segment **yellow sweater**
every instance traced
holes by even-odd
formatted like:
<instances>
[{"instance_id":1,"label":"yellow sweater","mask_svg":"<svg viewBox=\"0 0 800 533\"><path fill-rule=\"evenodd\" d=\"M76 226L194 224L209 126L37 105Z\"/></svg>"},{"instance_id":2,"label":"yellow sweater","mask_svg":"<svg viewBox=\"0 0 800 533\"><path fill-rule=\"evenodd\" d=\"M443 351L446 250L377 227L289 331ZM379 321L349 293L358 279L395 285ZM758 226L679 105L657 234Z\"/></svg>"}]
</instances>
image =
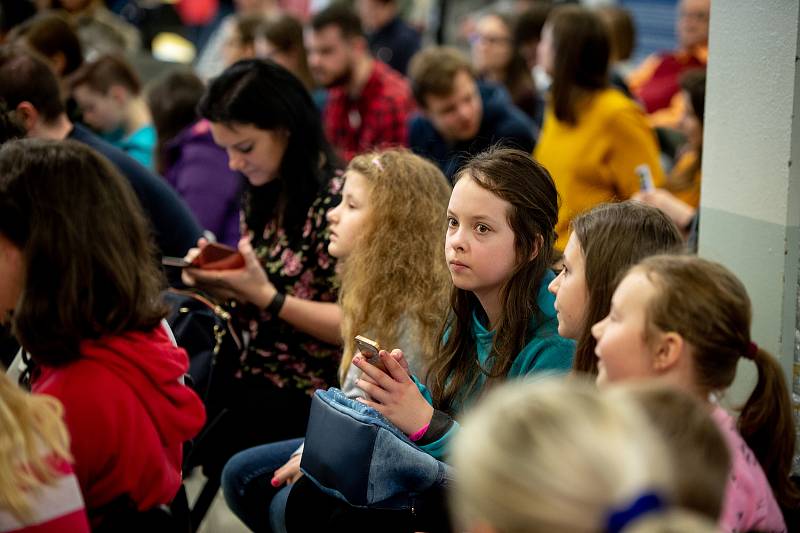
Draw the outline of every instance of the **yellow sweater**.
<instances>
[{"instance_id":1,"label":"yellow sweater","mask_svg":"<svg viewBox=\"0 0 800 533\"><path fill-rule=\"evenodd\" d=\"M546 110L542 131L533 155L552 175L561 199L558 223L556 229L558 236L556 248L563 251L567 241L570 221L577 215L605 202L627 199L640 189L640 180L634 169L643 164L649 165L655 187L663 186L664 176L659 161L659 151L656 138L639 106L616 89L603 89L588 98L578 109L578 122L574 126L558 120L549 104Z\"/></svg>"}]
</instances>

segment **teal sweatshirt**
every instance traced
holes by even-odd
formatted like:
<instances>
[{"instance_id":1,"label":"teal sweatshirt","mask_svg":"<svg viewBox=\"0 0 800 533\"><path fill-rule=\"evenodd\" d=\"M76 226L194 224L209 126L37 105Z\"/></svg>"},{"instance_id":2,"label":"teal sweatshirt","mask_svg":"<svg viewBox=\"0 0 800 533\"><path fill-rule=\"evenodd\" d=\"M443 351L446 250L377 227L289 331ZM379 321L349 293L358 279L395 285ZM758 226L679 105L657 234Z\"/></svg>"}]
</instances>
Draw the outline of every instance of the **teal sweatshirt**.
<instances>
[{"instance_id":1,"label":"teal sweatshirt","mask_svg":"<svg viewBox=\"0 0 800 533\"><path fill-rule=\"evenodd\" d=\"M554 306L555 297L546 289L555 276L551 271L547 269L538 291L537 302L542 316L532 318L529 330L533 332L532 337L515 359L507 375L508 379L521 378L538 373L555 373L564 374L570 371L575 350L575 342L558 336L558 323ZM491 351L494 331L488 331L473 312L472 335L476 339L478 360L482 367L486 369L486 363ZM451 439L458 430L459 424L454 421L447 432L437 440L420 446L420 448L439 460L447 453ZM480 375L476 386L465 398L462 408L468 405L478 396L486 381L486 375ZM421 383L415 380L420 391L429 403L433 403L430 391Z\"/></svg>"}]
</instances>

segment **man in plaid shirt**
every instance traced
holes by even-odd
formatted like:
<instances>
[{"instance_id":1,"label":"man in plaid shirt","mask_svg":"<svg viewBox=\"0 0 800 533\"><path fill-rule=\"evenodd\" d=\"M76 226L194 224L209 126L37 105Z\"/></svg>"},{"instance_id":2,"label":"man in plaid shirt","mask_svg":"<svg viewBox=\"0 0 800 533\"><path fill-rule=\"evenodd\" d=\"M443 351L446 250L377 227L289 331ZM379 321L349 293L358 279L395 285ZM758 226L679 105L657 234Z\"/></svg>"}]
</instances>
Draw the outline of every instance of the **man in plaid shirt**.
<instances>
[{"instance_id":1,"label":"man in plaid shirt","mask_svg":"<svg viewBox=\"0 0 800 533\"><path fill-rule=\"evenodd\" d=\"M327 101L323 111L323 122L326 135L346 161L358 154L372 149L390 146L407 146L407 122L410 114L414 109L414 102L407 80L386 65L372 58L358 17L350 7L340 3L335 3L315 15L311 23L312 28L308 40L308 56L310 69L317 82L328 88Z\"/></svg>"}]
</instances>

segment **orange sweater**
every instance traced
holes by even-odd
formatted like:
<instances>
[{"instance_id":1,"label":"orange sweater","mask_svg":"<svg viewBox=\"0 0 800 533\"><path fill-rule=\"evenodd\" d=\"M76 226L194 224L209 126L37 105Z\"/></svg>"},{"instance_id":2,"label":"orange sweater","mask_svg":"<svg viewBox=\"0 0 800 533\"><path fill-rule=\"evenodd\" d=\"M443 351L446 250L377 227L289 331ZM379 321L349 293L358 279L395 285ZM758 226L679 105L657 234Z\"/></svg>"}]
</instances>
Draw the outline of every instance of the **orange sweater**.
<instances>
[{"instance_id":1,"label":"orange sweater","mask_svg":"<svg viewBox=\"0 0 800 533\"><path fill-rule=\"evenodd\" d=\"M561 205L556 230L558 234L556 248L563 250L567 241L570 221L577 215L601 203L629 198L640 189L640 181L634 169L643 164L649 165L656 188L663 185L664 177L659 160L659 151L656 138L639 106L616 89L602 89L591 96L579 107L577 124L573 126L557 119L550 104L546 110L543 127L533 155L552 175L561 198Z\"/></svg>"}]
</instances>

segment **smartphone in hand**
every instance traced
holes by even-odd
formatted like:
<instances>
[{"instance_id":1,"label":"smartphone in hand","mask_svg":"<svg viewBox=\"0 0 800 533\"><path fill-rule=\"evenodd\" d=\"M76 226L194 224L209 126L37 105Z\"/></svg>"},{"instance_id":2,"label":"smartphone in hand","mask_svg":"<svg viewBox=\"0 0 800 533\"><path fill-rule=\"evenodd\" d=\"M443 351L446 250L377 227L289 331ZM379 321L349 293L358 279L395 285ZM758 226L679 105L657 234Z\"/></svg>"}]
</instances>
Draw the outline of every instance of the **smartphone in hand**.
<instances>
[{"instance_id":1,"label":"smartphone in hand","mask_svg":"<svg viewBox=\"0 0 800 533\"><path fill-rule=\"evenodd\" d=\"M162 265L183 268L197 268L205 270L233 270L245 267L244 258L238 250L232 247L223 244L215 243L208 243L191 262L187 262L183 258L169 257L168 256L162 257Z\"/></svg>"},{"instance_id":2,"label":"smartphone in hand","mask_svg":"<svg viewBox=\"0 0 800 533\"><path fill-rule=\"evenodd\" d=\"M378 343L364 336L358 335L355 339L356 348L367 361L369 363L375 366L380 366L383 370L383 365L379 355L381 349Z\"/></svg>"}]
</instances>

